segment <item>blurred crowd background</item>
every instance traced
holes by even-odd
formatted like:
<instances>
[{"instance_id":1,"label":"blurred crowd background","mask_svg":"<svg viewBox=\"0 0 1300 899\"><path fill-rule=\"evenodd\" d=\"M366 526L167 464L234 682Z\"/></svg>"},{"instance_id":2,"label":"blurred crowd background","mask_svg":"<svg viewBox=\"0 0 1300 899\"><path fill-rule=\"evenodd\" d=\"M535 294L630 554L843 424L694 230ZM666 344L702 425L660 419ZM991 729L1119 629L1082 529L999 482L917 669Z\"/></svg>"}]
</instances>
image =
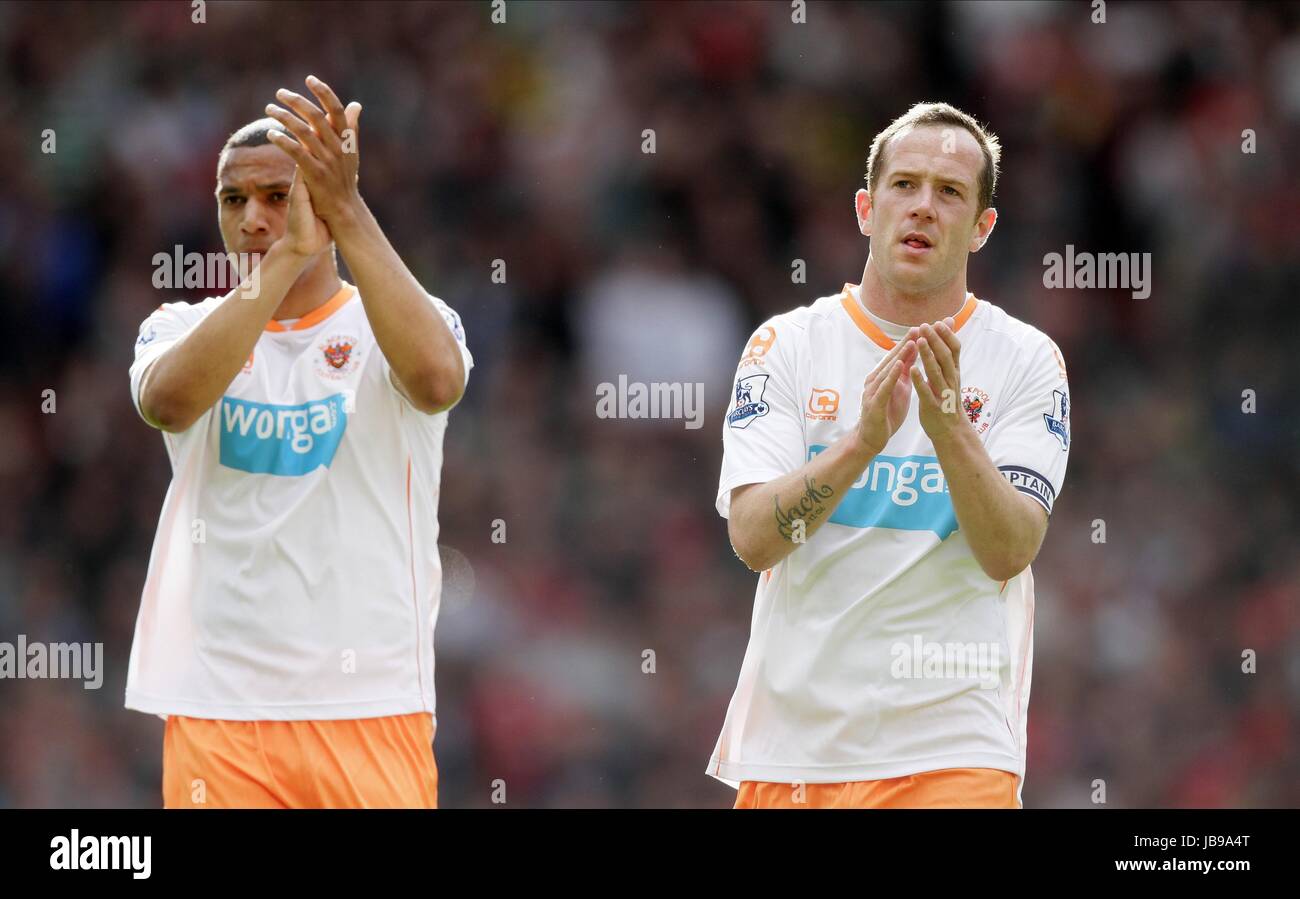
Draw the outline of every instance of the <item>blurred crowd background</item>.
<instances>
[{"instance_id":1,"label":"blurred crowd background","mask_svg":"<svg viewBox=\"0 0 1300 899\"><path fill-rule=\"evenodd\" d=\"M436 637L441 805L487 807L500 778L510 807L728 807L735 793L704 774L746 647L755 578L734 556L714 504L731 374L750 332L766 318L858 281L868 251L851 206L872 136L917 100L946 100L988 122L1004 143L997 232L971 263L970 289L1052 335L1067 358L1074 402L1072 460L1035 573L1038 592L1025 806L1090 806L1099 779L1109 807L1300 806L1300 436L1292 391L1300 379L1300 178L1300 17L1294 4L1110 2L1099 24L1090 3L810 3L800 24L788 3L511 3L498 24L488 3L218 3L196 24L189 3L9 3L0 5L0 488L0 641L103 641L107 676L98 692L73 681L0 681L0 806L160 806L162 721L122 708L126 665L150 548L170 472L162 440L132 410L127 373L139 324L160 302L201 297L151 286L155 252L221 250L213 194L217 151L229 133L312 72L366 108L360 123L361 193L421 282L462 314L477 367L448 428L440 514L447 583ZM598 419L595 385L628 380L703 382L706 424ZM1075 250L1152 253L1153 293L1138 301L1126 290L1045 289L1043 256ZM56 390L57 413L42 413L44 390ZM56 134L56 153L42 153L43 130Z\"/></svg>"}]
</instances>

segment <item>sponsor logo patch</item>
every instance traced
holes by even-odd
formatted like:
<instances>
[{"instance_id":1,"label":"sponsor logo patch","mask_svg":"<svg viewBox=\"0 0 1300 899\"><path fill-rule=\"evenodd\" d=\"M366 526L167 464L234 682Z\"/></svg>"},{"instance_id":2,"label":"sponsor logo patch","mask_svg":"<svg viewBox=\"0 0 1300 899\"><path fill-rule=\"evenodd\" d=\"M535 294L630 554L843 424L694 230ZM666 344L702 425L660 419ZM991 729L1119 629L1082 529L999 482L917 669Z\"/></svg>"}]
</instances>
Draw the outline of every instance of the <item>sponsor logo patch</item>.
<instances>
[{"instance_id":1,"label":"sponsor logo patch","mask_svg":"<svg viewBox=\"0 0 1300 899\"><path fill-rule=\"evenodd\" d=\"M748 365L765 365L765 356L770 351L776 340L776 332L771 326L762 326L752 337L740 362L741 367Z\"/></svg>"},{"instance_id":2,"label":"sponsor logo patch","mask_svg":"<svg viewBox=\"0 0 1300 899\"><path fill-rule=\"evenodd\" d=\"M330 467L347 426L346 396L341 393L323 399L295 405L265 404L224 396L220 405L219 463L226 467L250 473L294 477L306 475L320 467Z\"/></svg>"},{"instance_id":3,"label":"sponsor logo patch","mask_svg":"<svg viewBox=\"0 0 1300 899\"><path fill-rule=\"evenodd\" d=\"M878 455L848 491L830 518L830 522L858 528L870 527L933 532L943 541L957 529L957 523L946 481L937 457L920 455L898 457ZM828 447L814 444L808 451L809 461Z\"/></svg>"},{"instance_id":4,"label":"sponsor logo patch","mask_svg":"<svg viewBox=\"0 0 1300 899\"><path fill-rule=\"evenodd\" d=\"M835 421L838 417L838 411L840 400L840 393L834 389L824 388L812 388L805 415L807 419L814 420Z\"/></svg>"}]
</instances>

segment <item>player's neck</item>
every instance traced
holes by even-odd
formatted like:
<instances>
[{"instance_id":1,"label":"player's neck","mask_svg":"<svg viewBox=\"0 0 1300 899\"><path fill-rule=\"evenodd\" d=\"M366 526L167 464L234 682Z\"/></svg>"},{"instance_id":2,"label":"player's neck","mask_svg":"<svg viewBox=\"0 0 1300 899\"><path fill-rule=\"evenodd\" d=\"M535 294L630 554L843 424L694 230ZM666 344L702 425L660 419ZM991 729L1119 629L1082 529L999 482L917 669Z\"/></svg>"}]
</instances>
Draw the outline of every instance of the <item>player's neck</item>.
<instances>
[{"instance_id":1,"label":"player's neck","mask_svg":"<svg viewBox=\"0 0 1300 899\"><path fill-rule=\"evenodd\" d=\"M909 327L926 323L934 323L948 316L957 316L966 301L967 292L964 272L935 290L921 293L909 293L885 282L869 257L863 274L861 285L861 301L868 311L889 322Z\"/></svg>"},{"instance_id":2,"label":"player's neck","mask_svg":"<svg viewBox=\"0 0 1300 899\"><path fill-rule=\"evenodd\" d=\"M294 319L301 318L328 302L342 287L342 282L335 267L327 264L317 264L302 273L290 289L273 316L273 320Z\"/></svg>"}]
</instances>

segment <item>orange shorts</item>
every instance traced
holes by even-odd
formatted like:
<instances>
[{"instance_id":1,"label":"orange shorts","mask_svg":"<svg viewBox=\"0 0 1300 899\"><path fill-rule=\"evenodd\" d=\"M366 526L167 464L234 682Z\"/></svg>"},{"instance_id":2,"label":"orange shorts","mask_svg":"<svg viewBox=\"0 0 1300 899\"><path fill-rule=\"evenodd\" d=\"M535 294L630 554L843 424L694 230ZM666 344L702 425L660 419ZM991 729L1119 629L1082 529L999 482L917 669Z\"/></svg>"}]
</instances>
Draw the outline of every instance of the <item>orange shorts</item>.
<instances>
[{"instance_id":1,"label":"orange shorts","mask_svg":"<svg viewBox=\"0 0 1300 899\"><path fill-rule=\"evenodd\" d=\"M1019 809L1018 776L1010 772L986 768L954 768L926 772L890 779L841 783L794 784L745 781L740 784L735 808L988 808Z\"/></svg>"},{"instance_id":2,"label":"orange shorts","mask_svg":"<svg viewBox=\"0 0 1300 899\"><path fill-rule=\"evenodd\" d=\"M168 716L165 728L163 758L163 796L165 808L437 808L437 771L432 750L434 723L428 712L403 715L362 719L286 721L237 721Z\"/></svg>"}]
</instances>

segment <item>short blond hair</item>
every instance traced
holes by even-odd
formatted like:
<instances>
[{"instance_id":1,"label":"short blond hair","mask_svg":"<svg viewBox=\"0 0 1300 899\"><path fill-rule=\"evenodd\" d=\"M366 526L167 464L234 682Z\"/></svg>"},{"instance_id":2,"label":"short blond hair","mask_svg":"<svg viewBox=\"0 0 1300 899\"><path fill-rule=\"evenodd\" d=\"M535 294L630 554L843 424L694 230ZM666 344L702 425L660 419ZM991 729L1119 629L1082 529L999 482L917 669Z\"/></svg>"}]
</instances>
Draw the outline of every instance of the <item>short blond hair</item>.
<instances>
[{"instance_id":1,"label":"short blond hair","mask_svg":"<svg viewBox=\"0 0 1300 899\"><path fill-rule=\"evenodd\" d=\"M1001 147L997 136L971 116L947 103L937 102L919 102L877 134L873 140L867 162L866 179L869 191L874 191L876 181L883 167L884 148L894 136L911 127L944 125L962 128L971 134L980 145L984 159L984 166L980 176L978 193L979 207L977 215L992 206L998 176Z\"/></svg>"}]
</instances>

